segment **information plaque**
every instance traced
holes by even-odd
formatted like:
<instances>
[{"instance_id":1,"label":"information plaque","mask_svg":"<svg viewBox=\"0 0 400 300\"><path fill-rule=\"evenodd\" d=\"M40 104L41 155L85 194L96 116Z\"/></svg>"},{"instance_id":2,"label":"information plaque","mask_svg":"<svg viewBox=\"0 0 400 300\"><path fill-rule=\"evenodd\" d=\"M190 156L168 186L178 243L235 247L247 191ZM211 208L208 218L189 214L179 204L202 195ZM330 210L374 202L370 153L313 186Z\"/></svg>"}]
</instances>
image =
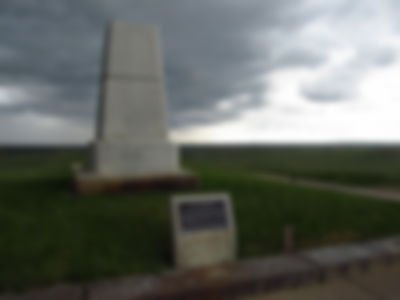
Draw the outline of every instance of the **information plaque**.
<instances>
[{"instance_id":1,"label":"information plaque","mask_svg":"<svg viewBox=\"0 0 400 300\"><path fill-rule=\"evenodd\" d=\"M188 232L193 231L215 229L222 228L226 228L228 225L227 215L227 211L225 203L222 199L218 199L205 202L191 202L181 203L179 206L179 210L181 225L182 230Z\"/></svg>"},{"instance_id":2,"label":"information plaque","mask_svg":"<svg viewBox=\"0 0 400 300\"><path fill-rule=\"evenodd\" d=\"M202 194L180 195L174 196L171 202L173 231L175 251L175 261L178 266L184 268L216 264L233 261L236 255L236 245L235 228L234 224L230 197L224 193L217 193L213 194Z\"/></svg>"}]
</instances>

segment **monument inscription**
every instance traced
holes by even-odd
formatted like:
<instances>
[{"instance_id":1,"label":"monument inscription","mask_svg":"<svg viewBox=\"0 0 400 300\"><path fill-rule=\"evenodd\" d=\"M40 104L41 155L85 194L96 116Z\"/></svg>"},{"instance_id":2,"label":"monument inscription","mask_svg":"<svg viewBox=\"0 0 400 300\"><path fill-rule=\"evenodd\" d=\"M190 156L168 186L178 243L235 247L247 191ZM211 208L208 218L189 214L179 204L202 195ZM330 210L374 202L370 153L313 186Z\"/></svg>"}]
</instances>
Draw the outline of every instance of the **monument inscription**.
<instances>
[{"instance_id":1,"label":"monument inscription","mask_svg":"<svg viewBox=\"0 0 400 300\"><path fill-rule=\"evenodd\" d=\"M235 229L230 198L226 193L216 193L214 194L198 194L174 196L171 202L173 232L175 251L175 261L178 267L185 268L197 267L234 261L236 254L236 244Z\"/></svg>"},{"instance_id":2,"label":"monument inscription","mask_svg":"<svg viewBox=\"0 0 400 300\"><path fill-rule=\"evenodd\" d=\"M228 225L225 202L222 200L211 200L211 201L200 203L199 202L185 203L180 204L179 208L179 212L181 216L181 224L182 230L187 232L194 231L214 229L222 228L226 228Z\"/></svg>"}]
</instances>

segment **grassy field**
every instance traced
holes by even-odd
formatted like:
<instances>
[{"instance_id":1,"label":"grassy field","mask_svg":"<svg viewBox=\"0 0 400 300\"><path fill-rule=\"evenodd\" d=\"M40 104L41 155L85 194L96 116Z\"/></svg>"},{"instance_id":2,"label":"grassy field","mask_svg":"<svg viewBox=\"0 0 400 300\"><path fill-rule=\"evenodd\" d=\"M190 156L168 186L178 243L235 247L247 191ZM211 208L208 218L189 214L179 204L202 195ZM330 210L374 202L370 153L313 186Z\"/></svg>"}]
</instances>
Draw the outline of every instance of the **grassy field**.
<instances>
[{"instance_id":1,"label":"grassy field","mask_svg":"<svg viewBox=\"0 0 400 300\"><path fill-rule=\"evenodd\" d=\"M240 170L253 173L272 173L350 184L388 188L400 190L400 146L349 146L345 147L337 146L295 146L291 147L275 146L266 147L260 146L246 146L222 147L191 147L185 151L187 160L194 164L208 162L215 166L227 169Z\"/></svg>"},{"instance_id":2,"label":"grassy field","mask_svg":"<svg viewBox=\"0 0 400 300\"><path fill-rule=\"evenodd\" d=\"M153 272L172 268L168 206L169 193L159 192L101 196L75 196L69 191L70 163L83 160L84 154L81 150L37 151L2 150L0 157L0 290L27 288L33 286L46 285L60 281L82 281L109 276ZM296 233L296 243L299 248L305 248L348 241L355 241L400 233L400 205L366 198L263 181L248 176L246 172L267 170L267 160L260 149L225 149L225 156L221 149L185 149L183 154L185 165L201 176L202 186L200 191L229 191L233 197L239 240L239 256L243 258L281 252L281 234L283 226L290 224L294 226ZM297 159L304 157L304 153L298 154ZM396 178L390 172L387 178ZM258 152L257 157L250 151ZM286 158L291 155L289 149Z\"/></svg>"}]
</instances>

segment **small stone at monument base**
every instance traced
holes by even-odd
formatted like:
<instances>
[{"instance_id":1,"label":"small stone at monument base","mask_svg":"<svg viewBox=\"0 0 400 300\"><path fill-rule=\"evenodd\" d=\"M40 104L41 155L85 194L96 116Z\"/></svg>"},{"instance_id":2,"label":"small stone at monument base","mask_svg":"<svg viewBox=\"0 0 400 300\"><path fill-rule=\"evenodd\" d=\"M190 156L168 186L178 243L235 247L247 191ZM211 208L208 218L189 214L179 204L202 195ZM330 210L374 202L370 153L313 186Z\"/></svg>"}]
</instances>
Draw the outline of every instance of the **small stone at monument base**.
<instances>
[{"instance_id":1,"label":"small stone at monument base","mask_svg":"<svg viewBox=\"0 0 400 300\"><path fill-rule=\"evenodd\" d=\"M123 177L102 177L96 174L75 172L75 176L73 185L74 191L80 194L89 194L108 193L153 190L179 190L195 188L199 186L199 182L198 177L190 173L162 174L151 176Z\"/></svg>"}]
</instances>

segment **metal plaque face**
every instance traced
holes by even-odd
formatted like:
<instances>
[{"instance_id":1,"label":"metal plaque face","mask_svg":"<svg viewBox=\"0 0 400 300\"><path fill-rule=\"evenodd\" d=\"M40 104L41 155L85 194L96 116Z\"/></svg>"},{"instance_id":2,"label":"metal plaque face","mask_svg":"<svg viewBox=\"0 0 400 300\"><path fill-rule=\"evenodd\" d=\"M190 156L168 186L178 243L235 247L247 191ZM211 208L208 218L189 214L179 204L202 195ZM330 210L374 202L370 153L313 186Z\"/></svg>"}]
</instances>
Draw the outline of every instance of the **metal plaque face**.
<instances>
[{"instance_id":1,"label":"metal plaque face","mask_svg":"<svg viewBox=\"0 0 400 300\"><path fill-rule=\"evenodd\" d=\"M220 200L212 200L205 202L191 202L181 203L179 206L179 211L181 223L181 229L186 232L195 231L207 230L214 229L227 228L228 224L225 202Z\"/></svg>"}]
</instances>

